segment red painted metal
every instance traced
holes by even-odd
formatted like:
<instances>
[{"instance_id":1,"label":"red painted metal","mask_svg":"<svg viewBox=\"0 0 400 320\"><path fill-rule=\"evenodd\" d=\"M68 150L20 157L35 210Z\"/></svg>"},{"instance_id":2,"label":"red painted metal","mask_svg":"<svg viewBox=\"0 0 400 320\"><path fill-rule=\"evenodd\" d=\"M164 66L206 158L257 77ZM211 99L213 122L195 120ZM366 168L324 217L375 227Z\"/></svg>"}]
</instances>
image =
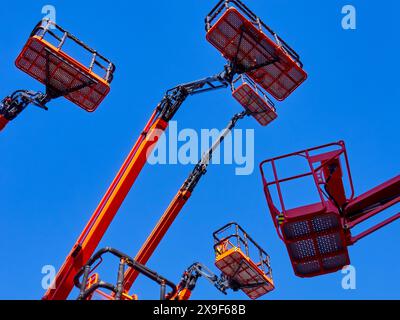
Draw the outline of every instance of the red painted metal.
<instances>
[{"instance_id":1,"label":"red painted metal","mask_svg":"<svg viewBox=\"0 0 400 320\"><path fill-rule=\"evenodd\" d=\"M346 150L344 142L339 142L297 152L264 161L260 165L266 199L278 234L286 245L293 267L295 274L301 277L311 277L337 271L349 263L348 246L400 218L400 213L393 216L373 226L356 236L352 236L350 231L354 227L392 206L400 202L400 175L388 181L358 197L354 198L354 189ZM286 208L283 184L308 177L312 178L317 196L321 201L309 205L292 208ZM283 160L297 158L304 159L310 169L308 172L284 178L278 178L278 164ZM266 175L266 165L270 166L274 177L267 182ZM275 188L277 196L273 197L271 191ZM346 185L349 191L346 195Z\"/></svg>"},{"instance_id":2,"label":"red painted metal","mask_svg":"<svg viewBox=\"0 0 400 320\"><path fill-rule=\"evenodd\" d=\"M8 123L9 121L1 115L0 116L0 131L3 130Z\"/></svg>"}]
</instances>

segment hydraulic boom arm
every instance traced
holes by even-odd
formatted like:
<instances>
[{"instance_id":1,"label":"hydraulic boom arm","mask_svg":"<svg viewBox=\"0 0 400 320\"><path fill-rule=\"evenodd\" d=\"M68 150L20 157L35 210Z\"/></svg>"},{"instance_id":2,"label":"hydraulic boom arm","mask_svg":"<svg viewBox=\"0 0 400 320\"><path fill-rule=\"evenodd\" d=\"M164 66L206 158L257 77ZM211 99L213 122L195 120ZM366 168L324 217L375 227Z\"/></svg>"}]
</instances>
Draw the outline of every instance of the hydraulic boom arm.
<instances>
[{"instance_id":1,"label":"hydraulic boom arm","mask_svg":"<svg viewBox=\"0 0 400 320\"><path fill-rule=\"evenodd\" d=\"M138 262L145 265L148 261L156 249L189 198L203 175L205 175L207 168L212 158L214 152L236 125L237 121L249 115L248 111L243 111L232 118L228 125L195 167L176 195L152 232L134 259ZM126 272L124 283L124 288L126 292L128 292L139 274L136 269L130 268Z\"/></svg>"},{"instance_id":2,"label":"hydraulic boom arm","mask_svg":"<svg viewBox=\"0 0 400 320\"><path fill-rule=\"evenodd\" d=\"M81 234L66 259L63 265L56 276L54 286L47 291L43 299L50 300L66 300L74 285L74 277L87 262L93 254L102 238L144 166L147 160L147 156L154 148L158 139L168 127L168 124L188 96L201 93L228 87L231 83L234 75L232 70L228 65L220 74L207 78L178 86L168 91L153 113L151 117L127 158Z\"/></svg>"}]
</instances>

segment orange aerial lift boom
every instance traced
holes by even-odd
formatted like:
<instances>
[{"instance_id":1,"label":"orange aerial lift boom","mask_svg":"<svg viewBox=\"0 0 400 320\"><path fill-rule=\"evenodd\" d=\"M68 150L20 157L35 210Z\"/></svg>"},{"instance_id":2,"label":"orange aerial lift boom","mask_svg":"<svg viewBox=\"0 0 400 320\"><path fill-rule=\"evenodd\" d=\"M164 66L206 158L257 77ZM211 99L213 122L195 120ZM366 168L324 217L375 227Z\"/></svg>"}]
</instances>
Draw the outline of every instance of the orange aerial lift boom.
<instances>
[{"instance_id":1,"label":"orange aerial lift boom","mask_svg":"<svg viewBox=\"0 0 400 320\"><path fill-rule=\"evenodd\" d=\"M73 277L92 255L128 193L146 162L148 156L155 146L159 138L167 128L168 124L188 96L228 87L232 84L233 70L228 64L221 73L211 77L178 86L169 90L154 111L150 119L105 195L90 219L57 275L55 281L55 285L45 293L44 299L66 299L73 287ZM245 82L238 90L238 94L245 90L247 95L256 93L252 91L248 93L249 87ZM258 108L259 101L243 101L251 104L250 109ZM258 121L263 123L269 119L267 115L261 114ZM241 94L237 99L243 99Z\"/></svg>"},{"instance_id":2,"label":"orange aerial lift boom","mask_svg":"<svg viewBox=\"0 0 400 320\"><path fill-rule=\"evenodd\" d=\"M233 75L230 67L226 66L220 74L197 81L180 85L167 91L164 97L155 109L150 119L144 129L103 198L100 202L57 275L55 279L55 285L47 291L43 299L51 299L62 300L67 298L73 287L73 280L75 275L81 268L89 260L130 190L136 179L146 163L148 155L150 154L159 138L167 128L168 124L185 100L192 95L228 87L232 80Z\"/></svg>"},{"instance_id":3,"label":"orange aerial lift boom","mask_svg":"<svg viewBox=\"0 0 400 320\"><path fill-rule=\"evenodd\" d=\"M244 83L233 91L233 95L242 105L246 110L235 115L230 121L227 127L221 133L207 152L205 152L202 158L195 167L175 196L152 232L137 254L135 258L137 262L145 265L148 261L160 243L170 227L184 206L191 196L198 183L205 174L214 153L224 140L231 132L239 120L243 119L244 117L252 115L261 125L266 126L277 118L277 115L272 101L268 99L266 95L260 96L259 92L261 91L249 78L240 77L233 82L235 83L241 79ZM134 268L129 268L126 274L124 282L124 290L128 292L139 274Z\"/></svg>"},{"instance_id":4,"label":"orange aerial lift boom","mask_svg":"<svg viewBox=\"0 0 400 320\"><path fill-rule=\"evenodd\" d=\"M246 116L247 112L246 111L234 116L227 127L216 140L208 152L206 152L182 186L171 202L167 209L154 229L134 259L141 264L146 264L160 243L174 221L192 194L192 193L203 175L205 174L213 153L235 126L238 120ZM134 268L129 268L125 277L124 286L125 291L129 291L134 282L139 274Z\"/></svg>"},{"instance_id":5,"label":"orange aerial lift boom","mask_svg":"<svg viewBox=\"0 0 400 320\"><path fill-rule=\"evenodd\" d=\"M236 75L246 75L279 100L285 100L307 77L298 54L267 26L239 0L224 0L219 2L206 19L207 38L222 54L228 62L221 73L211 77L178 86L168 91L153 113L149 121L117 175L72 249L66 260L56 276L54 285L45 294L44 299L66 299L73 288L74 277L85 264L89 260L142 169L157 140L166 129L170 121L188 96L231 86ZM248 84L244 84L234 92L234 96L246 109L256 115L258 108L262 107L267 103ZM254 116L261 123L267 123L273 120L275 111L271 109L271 113L262 113ZM181 197L187 197L191 190L187 190ZM179 206L170 210L179 210ZM183 201L179 201L178 206L182 205ZM238 9L234 9L231 5L235 5Z\"/></svg>"},{"instance_id":6,"label":"orange aerial lift boom","mask_svg":"<svg viewBox=\"0 0 400 320\"><path fill-rule=\"evenodd\" d=\"M207 16L205 20L206 24L207 39L229 62L235 72L246 75L246 82L232 93L234 98L264 126L276 118L276 114L270 99L264 100L257 91L264 89L279 101L284 100L306 80L307 75L303 69L303 65L298 54L281 38L258 17L240 0L220 0ZM150 236L140 250L136 257L137 262L145 264L190 196L192 192L190 184L194 182L194 187L203 174L201 166L205 164L200 162L171 203ZM129 291L138 274L135 270L129 269L125 278L124 290Z\"/></svg>"}]
</instances>

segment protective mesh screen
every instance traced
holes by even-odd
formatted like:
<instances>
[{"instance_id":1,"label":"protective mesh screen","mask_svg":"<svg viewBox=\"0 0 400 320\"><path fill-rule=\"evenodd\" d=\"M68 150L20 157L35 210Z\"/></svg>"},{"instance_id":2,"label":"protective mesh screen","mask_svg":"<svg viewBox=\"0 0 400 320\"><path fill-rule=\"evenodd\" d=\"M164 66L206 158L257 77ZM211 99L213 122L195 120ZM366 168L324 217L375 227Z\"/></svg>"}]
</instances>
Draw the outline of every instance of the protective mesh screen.
<instances>
[{"instance_id":1,"label":"protective mesh screen","mask_svg":"<svg viewBox=\"0 0 400 320\"><path fill-rule=\"evenodd\" d=\"M282 231L296 274L303 277L308 277L333 272L338 270L350 263L344 233L341 226L340 217L336 214L311 215L307 214L303 219L298 218L294 221L287 220L282 226Z\"/></svg>"}]
</instances>

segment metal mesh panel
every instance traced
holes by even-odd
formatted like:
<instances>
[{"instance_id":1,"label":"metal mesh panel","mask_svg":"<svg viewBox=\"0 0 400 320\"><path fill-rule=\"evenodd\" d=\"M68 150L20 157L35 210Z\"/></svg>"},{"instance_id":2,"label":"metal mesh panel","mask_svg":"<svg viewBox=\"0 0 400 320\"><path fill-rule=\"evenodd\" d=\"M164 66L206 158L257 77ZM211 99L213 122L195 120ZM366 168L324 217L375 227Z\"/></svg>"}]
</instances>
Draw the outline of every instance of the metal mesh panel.
<instances>
[{"instance_id":1,"label":"metal mesh panel","mask_svg":"<svg viewBox=\"0 0 400 320\"><path fill-rule=\"evenodd\" d=\"M216 265L221 272L225 275L239 283L242 286L254 284L261 284L253 288L242 288L243 292L251 299L256 299L269 292L274 289L273 284L269 282L263 272L248 260L244 254L238 249L233 249L216 261Z\"/></svg>"},{"instance_id":2,"label":"metal mesh panel","mask_svg":"<svg viewBox=\"0 0 400 320\"><path fill-rule=\"evenodd\" d=\"M306 239L308 240L303 240L294 242L288 244L288 248L291 253L292 258L298 260L306 259L311 257L315 257L317 253L313 240L314 239Z\"/></svg>"},{"instance_id":3,"label":"metal mesh panel","mask_svg":"<svg viewBox=\"0 0 400 320\"><path fill-rule=\"evenodd\" d=\"M234 8L229 8L207 34L207 40L220 51L225 58L235 63L244 70L260 66L260 68L247 73L250 77L273 96L277 99L281 101L285 99L307 78L307 74L302 69L283 49L265 35L262 31L258 29ZM272 62L273 63L266 66L261 66Z\"/></svg>"},{"instance_id":4,"label":"metal mesh panel","mask_svg":"<svg viewBox=\"0 0 400 320\"><path fill-rule=\"evenodd\" d=\"M282 231L293 266L297 275L306 277L333 272L340 269L349 263L349 259L343 230L341 227L340 218L337 214L314 215L306 214L302 220L298 218L294 221L286 221L282 227Z\"/></svg>"},{"instance_id":5,"label":"metal mesh panel","mask_svg":"<svg viewBox=\"0 0 400 320\"><path fill-rule=\"evenodd\" d=\"M305 236L310 234L312 229L311 228L308 222L309 221L296 221L296 222L284 224L283 227L285 236L288 240L293 239Z\"/></svg>"},{"instance_id":6,"label":"metal mesh panel","mask_svg":"<svg viewBox=\"0 0 400 320\"><path fill-rule=\"evenodd\" d=\"M28 41L26 45L16 61L17 67L47 86L51 94L56 96L63 95L69 100L85 110L90 112L94 111L108 94L110 89L108 84L96 77L91 71L70 57L58 51L44 41L35 37L31 37Z\"/></svg>"},{"instance_id":7,"label":"metal mesh panel","mask_svg":"<svg viewBox=\"0 0 400 320\"><path fill-rule=\"evenodd\" d=\"M233 97L247 110L252 113L253 117L263 126L266 126L277 118L277 115L273 107L269 105L267 101L262 97L249 85L246 82L233 92Z\"/></svg>"}]
</instances>

